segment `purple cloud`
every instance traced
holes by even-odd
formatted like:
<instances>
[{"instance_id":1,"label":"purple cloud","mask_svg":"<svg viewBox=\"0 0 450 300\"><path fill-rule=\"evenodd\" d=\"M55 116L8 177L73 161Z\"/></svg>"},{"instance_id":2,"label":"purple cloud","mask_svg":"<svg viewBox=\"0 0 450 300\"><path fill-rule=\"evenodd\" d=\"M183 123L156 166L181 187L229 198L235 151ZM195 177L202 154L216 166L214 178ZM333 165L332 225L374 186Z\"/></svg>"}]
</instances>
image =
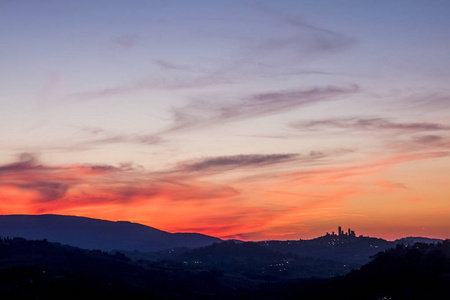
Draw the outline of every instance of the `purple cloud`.
<instances>
[{"instance_id":1,"label":"purple cloud","mask_svg":"<svg viewBox=\"0 0 450 300\"><path fill-rule=\"evenodd\" d=\"M332 30L318 26L316 26L306 21L302 18L297 16L293 16L289 17L286 17L285 22L300 29L312 31L313 35L310 40L311 42L310 49L311 51L332 52L342 50L347 48L351 46L356 43L356 40L342 33Z\"/></svg>"},{"instance_id":2,"label":"purple cloud","mask_svg":"<svg viewBox=\"0 0 450 300\"><path fill-rule=\"evenodd\" d=\"M285 29L281 35L269 37L262 37L259 41L255 42L251 49L252 55L273 52L278 53L282 51L289 56L297 58L301 56L310 55L314 55L326 53L331 53L344 50L352 46L356 43L356 39L334 30L315 25L307 21L302 17L294 15L290 15L263 5L257 5L257 9L266 14L271 19L280 22L285 25Z\"/></svg>"},{"instance_id":3,"label":"purple cloud","mask_svg":"<svg viewBox=\"0 0 450 300\"><path fill-rule=\"evenodd\" d=\"M70 101L86 101L95 99L112 97L137 92L154 89L163 90L176 90L189 89L224 84L229 84L233 82L233 80L218 73L202 75L186 79L175 79L171 78L170 80L161 79L157 80L145 80L116 86L71 93L66 96L66 99Z\"/></svg>"},{"instance_id":4,"label":"purple cloud","mask_svg":"<svg viewBox=\"0 0 450 300\"><path fill-rule=\"evenodd\" d=\"M104 129L96 127L80 127L79 129L83 132L88 134L95 138L90 138L76 144L73 148L83 149L89 146L105 145L110 144L126 143L130 143L148 145L153 145L161 143L162 141L161 137L151 134L144 135L134 134L117 134L109 132Z\"/></svg>"},{"instance_id":5,"label":"purple cloud","mask_svg":"<svg viewBox=\"0 0 450 300\"><path fill-rule=\"evenodd\" d=\"M295 160L299 157L299 154L289 153L287 154L256 154L242 155L226 156L207 158L198 160L192 163L182 165L181 170L184 171L194 172L203 171L220 171L233 169L238 168L258 167L270 165L283 163Z\"/></svg>"},{"instance_id":6,"label":"purple cloud","mask_svg":"<svg viewBox=\"0 0 450 300\"><path fill-rule=\"evenodd\" d=\"M450 108L450 95L447 90L438 90L433 93L420 93L406 97L400 102L401 106L400 109L410 109L424 111L430 111L448 109Z\"/></svg>"},{"instance_id":7,"label":"purple cloud","mask_svg":"<svg viewBox=\"0 0 450 300\"><path fill-rule=\"evenodd\" d=\"M174 70L179 71L192 71L194 70L190 67L183 65L173 63L163 60L157 60L153 63L158 66L164 69Z\"/></svg>"},{"instance_id":8,"label":"purple cloud","mask_svg":"<svg viewBox=\"0 0 450 300\"><path fill-rule=\"evenodd\" d=\"M290 125L292 127L298 129L310 130L336 128L342 129L363 130L389 130L407 132L450 130L450 126L443 125L438 123L420 122L400 123L391 121L387 119L378 117L372 118L348 117L350 118L335 118L312 121L304 122L298 122Z\"/></svg>"},{"instance_id":9,"label":"purple cloud","mask_svg":"<svg viewBox=\"0 0 450 300\"><path fill-rule=\"evenodd\" d=\"M144 198L150 200L156 197L162 197L168 201L176 201L185 200L190 201L205 200L220 197L232 197L239 194L237 190L230 186L195 180L192 176L184 171L148 172L141 168L136 168L127 162L118 166L98 164L76 164L50 167L38 164L33 155L23 154L18 162L0 166L0 189L12 187L25 191L32 191L31 197L36 204L44 205L48 208L59 208L94 205L104 203L132 202Z\"/></svg>"},{"instance_id":10,"label":"purple cloud","mask_svg":"<svg viewBox=\"0 0 450 300\"><path fill-rule=\"evenodd\" d=\"M112 44L119 48L123 50L126 50L131 48L137 45L140 39L138 36L134 35L124 35L115 38L111 40Z\"/></svg>"},{"instance_id":11,"label":"purple cloud","mask_svg":"<svg viewBox=\"0 0 450 300\"><path fill-rule=\"evenodd\" d=\"M41 194L39 201L53 201L64 197L71 186L70 184L59 182L38 181L36 182L31 182L22 184L20 183L14 185L16 186L25 189L29 190L33 190Z\"/></svg>"},{"instance_id":12,"label":"purple cloud","mask_svg":"<svg viewBox=\"0 0 450 300\"><path fill-rule=\"evenodd\" d=\"M103 145L107 144L126 143L132 143L148 145L152 145L157 144L161 142L161 138L157 136L151 135L114 135L116 136L107 137L83 142L80 144L84 146L89 145Z\"/></svg>"},{"instance_id":13,"label":"purple cloud","mask_svg":"<svg viewBox=\"0 0 450 300\"><path fill-rule=\"evenodd\" d=\"M357 92L360 89L356 86L348 88L342 88L330 86L323 88L315 88L307 90L295 90L271 92L257 94L228 103L220 103L209 101L200 101L192 102L187 106L173 109L173 125L165 132L184 130L219 124L222 123L281 113L296 108L330 100L339 96L346 95Z\"/></svg>"},{"instance_id":14,"label":"purple cloud","mask_svg":"<svg viewBox=\"0 0 450 300\"><path fill-rule=\"evenodd\" d=\"M0 166L0 175L2 175L2 173L13 172L19 172L30 169L31 168L35 169L41 167L37 165L36 164L36 159L34 155L29 153L23 153L19 155L19 162L17 162L9 164L2 166Z\"/></svg>"}]
</instances>

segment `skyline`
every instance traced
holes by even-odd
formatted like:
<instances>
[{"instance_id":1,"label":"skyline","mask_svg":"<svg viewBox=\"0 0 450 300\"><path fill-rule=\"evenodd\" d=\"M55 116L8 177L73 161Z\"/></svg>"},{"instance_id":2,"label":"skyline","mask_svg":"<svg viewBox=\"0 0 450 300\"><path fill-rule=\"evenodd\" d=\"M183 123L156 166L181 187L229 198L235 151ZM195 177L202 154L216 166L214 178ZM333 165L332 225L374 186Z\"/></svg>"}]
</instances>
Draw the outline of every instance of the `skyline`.
<instances>
[{"instance_id":1,"label":"skyline","mask_svg":"<svg viewBox=\"0 0 450 300\"><path fill-rule=\"evenodd\" d=\"M60 214L136 222L170 232L198 232L222 238L253 240L314 238L341 226L353 228L363 236L375 236L391 240L407 236L450 237L450 55L450 21L447 16L450 6L448 1L279 1L197 1L185 2L137 1L0 1L0 106L0 214Z\"/></svg>"}]
</instances>

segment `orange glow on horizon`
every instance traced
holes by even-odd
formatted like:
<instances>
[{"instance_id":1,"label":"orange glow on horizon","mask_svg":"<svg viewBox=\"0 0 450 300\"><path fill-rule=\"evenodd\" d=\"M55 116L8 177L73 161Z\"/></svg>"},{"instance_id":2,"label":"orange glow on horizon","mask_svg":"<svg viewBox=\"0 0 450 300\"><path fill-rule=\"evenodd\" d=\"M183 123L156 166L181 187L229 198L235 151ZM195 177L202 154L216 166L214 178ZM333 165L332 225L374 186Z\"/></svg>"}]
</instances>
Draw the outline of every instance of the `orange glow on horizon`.
<instances>
[{"instance_id":1,"label":"orange glow on horizon","mask_svg":"<svg viewBox=\"0 0 450 300\"><path fill-rule=\"evenodd\" d=\"M399 156L353 165L311 169L300 172L282 172L276 177L263 175L257 180L234 179L222 184L216 183L201 176L196 177L191 174L178 173L156 174L102 166L96 167L75 165L47 167L31 165L3 175L4 183L0 187L0 196L3 203L1 214L45 214L49 213L90 217L117 221L122 220L132 221L171 232L196 232L224 238L236 238L247 240L314 238L340 225L350 227L362 233L392 239L407 235L427 235L433 237L445 238L449 236L450 218L442 217L450 215L447 205L450 191L441 188L446 179L430 171L413 175L404 173L405 166L412 164L419 169L424 159L437 156L432 154ZM430 197L434 200L430 202L425 197Z\"/></svg>"}]
</instances>

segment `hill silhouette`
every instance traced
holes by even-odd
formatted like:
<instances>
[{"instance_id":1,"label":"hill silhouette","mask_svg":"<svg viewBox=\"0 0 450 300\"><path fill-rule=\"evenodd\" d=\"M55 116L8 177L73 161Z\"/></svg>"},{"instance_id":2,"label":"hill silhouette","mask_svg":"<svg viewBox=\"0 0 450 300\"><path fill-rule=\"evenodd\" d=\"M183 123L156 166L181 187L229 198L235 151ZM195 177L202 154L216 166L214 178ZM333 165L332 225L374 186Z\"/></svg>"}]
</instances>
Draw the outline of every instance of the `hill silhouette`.
<instances>
[{"instance_id":1,"label":"hill silhouette","mask_svg":"<svg viewBox=\"0 0 450 300\"><path fill-rule=\"evenodd\" d=\"M302 299L449 299L450 291L450 240L446 240L440 243L434 244L417 243L411 246L399 244L393 248L388 249L375 255L371 262L363 266L358 270L354 270L345 276L326 279L322 279L295 281L288 283L283 282L267 285L255 294L249 294L247 298L262 299Z\"/></svg>"},{"instance_id":2,"label":"hill silhouette","mask_svg":"<svg viewBox=\"0 0 450 300\"><path fill-rule=\"evenodd\" d=\"M359 236L361 237L341 235L326 235L314 239L308 240L278 241L272 241L258 242L261 246L274 251L278 251L282 253L291 253L300 256L307 256L318 259L330 259L355 266L359 266L369 262L371 256L390 247L394 247L397 243L378 238Z\"/></svg>"},{"instance_id":3,"label":"hill silhouette","mask_svg":"<svg viewBox=\"0 0 450 300\"><path fill-rule=\"evenodd\" d=\"M198 266L210 270L217 270L238 275L257 280L270 281L284 280L298 278L324 278L347 274L351 269L351 265L325 258L314 258L310 256L302 256L292 253L283 253L269 249L256 242L251 242L237 243L233 241L226 241L221 243L215 243L209 246L192 249L179 249L172 252L170 256L163 256L159 259L169 259L180 262L192 266Z\"/></svg>"},{"instance_id":4,"label":"hill silhouette","mask_svg":"<svg viewBox=\"0 0 450 300\"><path fill-rule=\"evenodd\" d=\"M273 278L269 281L256 279L238 269L226 271L207 269L202 266L183 262L171 261L143 261L133 262L121 253L107 253L97 250L86 250L43 240L31 241L20 238L0 238L0 299L105 299L276 299L447 299L450 292L450 240L435 244L416 243L412 246L399 245L376 255L371 262L345 276L323 279L288 280L281 277ZM237 265L248 262L252 252L269 259L272 252L254 243L239 246L245 248L237 258ZM224 260L232 255L231 242L216 244ZM194 250L191 254L208 254L201 248L198 253ZM254 264L255 270L259 269L260 265Z\"/></svg>"},{"instance_id":5,"label":"hill silhouette","mask_svg":"<svg viewBox=\"0 0 450 300\"><path fill-rule=\"evenodd\" d=\"M193 270L175 262L134 263L121 253L110 254L97 250L87 250L42 240L31 241L21 238L0 238L0 299L199 299L200 296L221 294L225 296L229 289L219 285L217 279L220 274L201 270Z\"/></svg>"},{"instance_id":6,"label":"hill silhouette","mask_svg":"<svg viewBox=\"0 0 450 300\"><path fill-rule=\"evenodd\" d=\"M96 249L105 251L118 250L131 251L135 250L144 251L157 251L179 247L183 247L194 248L209 245L215 242L222 241L218 238L196 233L170 233L140 224L123 221L115 222L84 217L53 215L48 215L4 215L0 216L0 236L7 237L21 237L33 240L46 239L52 242L56 242L86 249Z\"/></svg>"}]
</instances>

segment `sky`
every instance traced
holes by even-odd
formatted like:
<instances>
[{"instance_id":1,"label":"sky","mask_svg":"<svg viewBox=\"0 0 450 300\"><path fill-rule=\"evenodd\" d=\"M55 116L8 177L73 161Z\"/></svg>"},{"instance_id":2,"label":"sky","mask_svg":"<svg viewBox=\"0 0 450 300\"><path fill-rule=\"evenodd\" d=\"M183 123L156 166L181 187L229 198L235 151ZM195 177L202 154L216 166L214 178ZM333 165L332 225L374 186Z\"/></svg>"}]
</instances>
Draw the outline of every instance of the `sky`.
<instances>
[{"instance_id":1,"label":"sky","mask_svg":"<svg viewBox=\"0 0 450 300\"><path fill-rule=\"evenodd\" d=\"M341 0L220 1L62 0L0 0L0 214L58 214L137 222L171 232L198 232L226 239L261 240L310 239L336 230L338 226L355 230L357 234L393 239L407 236L450 237L450 24L450 0L375 1Z\"/></svg>"}]
</instances>

